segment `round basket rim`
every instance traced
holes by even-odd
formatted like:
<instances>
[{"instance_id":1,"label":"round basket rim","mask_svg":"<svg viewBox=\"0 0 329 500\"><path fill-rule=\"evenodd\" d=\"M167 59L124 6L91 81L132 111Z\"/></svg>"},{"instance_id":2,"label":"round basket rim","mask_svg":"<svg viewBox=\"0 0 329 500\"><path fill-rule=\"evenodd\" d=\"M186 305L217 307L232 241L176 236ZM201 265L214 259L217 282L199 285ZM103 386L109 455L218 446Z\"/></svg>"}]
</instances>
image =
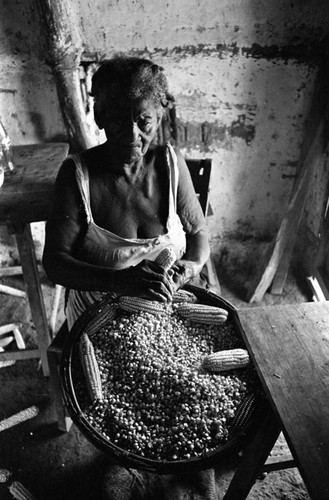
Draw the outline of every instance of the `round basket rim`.
<instances>
[{"instance_id":1,"label":"round basket rim","mask_svg":"<svg viewBox=\"0 0 329 500\"><path fill-rule=\"evenodd\" d=\"M241 449L244 443L250 438L250 434L262 405L263 398L259 398L256 410L243 430L239 431L225 443L217 448L205 454L187 459L168 461L170 460L154 460L134 454L117 446L93 427L84 415L76 398L72 376L72 361L73 351L88 322L95 316L106 300L105 298L91 306L80 316L65 338L60 365L60 374L62 393L65 405L75 425L86 438L98 449L112 458L121 466L138 469L161 474L167 474L185 472L189 470L205 469L217 464L233 452ZM185 285L184 289L193 292L199 299L219 305L219 302L228 308L229 314L237 326L239 326L237 310L230 302L211 291L194 285Z\"/></svg>"}]
</instances>

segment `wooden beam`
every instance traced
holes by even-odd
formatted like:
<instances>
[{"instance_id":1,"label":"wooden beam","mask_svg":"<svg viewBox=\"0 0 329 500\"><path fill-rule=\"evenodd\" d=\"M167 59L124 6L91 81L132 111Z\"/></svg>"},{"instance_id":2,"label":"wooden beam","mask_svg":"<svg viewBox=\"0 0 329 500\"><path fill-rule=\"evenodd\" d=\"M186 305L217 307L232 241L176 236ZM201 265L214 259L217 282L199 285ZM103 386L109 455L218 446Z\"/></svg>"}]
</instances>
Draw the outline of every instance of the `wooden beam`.
<instances>
[{"instance_id":1,"label":"wooden beam","mask_svg":"<svg viewBox=\"0 0 329 500\"><path fill-rule=\"evenodd\" d=\"M282 456L269 457L266 461L262 469L262 473L267 473L275 471L284 470L284 469L297 467L296 463L294 459L291 454L286 454Z\"/></svg>"},{"instance_id":2,"label":"wooden beam","mask_svg":"<svg viewBox=\"0 0 329 500\"><path fill-rule=\"evenodd\" d=\"M45 62L52 68L56 83L58 93L58 97L67 131L70 138L70 142L74 149L86 149L93 146L86 123L85 114L80 86L79 71L79 67L83 46L79 31L77 17L74 13L71 0L35 0L35 4L40 16L42 23L44 35L46 39L47 55Z\"/></svg>"},{"instance_id":3,"label":"wooden beam","mask_svg":"<svg viewBox=\"0 0 329 500\"><path fill-rule=\"evenodd\" d=\"M289 203L288 208L275 239L269 248L263 264L260 268L254 279L251 283L247 295L248 302L257 302L261 300L271 284L277 271L280 262L287 248L291 246L297 233L298 228L303 211L310 183L317 169L319 164L322 160L327 146L326 127L326 115L320 121L314 138L301 167L299 176L296 182L294 193Z\"/></svg>"},{"instance_id":4,"label":"wooden beam","mask_svg":"<svg viewBox=\"0 0 329 500\"><path fill-rule=\"evenodd\" d=\"M25 298L26 296L26 295L25 291L22 291L18 289L8 286L0 284L0 293L2 293L18 297Z\"/></svg>"},{"instance_id":5,"label":"wooden beam","mask_svg":"<svg viewBox=\"0 0 329 500\"><path fill-rule=\"evenodd\" d=\"M41 354L39 349L25 349L27 350L8 351L0 352L0 361L17 360L21 360L33 358L40 358Z\"/></svg>"}]
</instances>

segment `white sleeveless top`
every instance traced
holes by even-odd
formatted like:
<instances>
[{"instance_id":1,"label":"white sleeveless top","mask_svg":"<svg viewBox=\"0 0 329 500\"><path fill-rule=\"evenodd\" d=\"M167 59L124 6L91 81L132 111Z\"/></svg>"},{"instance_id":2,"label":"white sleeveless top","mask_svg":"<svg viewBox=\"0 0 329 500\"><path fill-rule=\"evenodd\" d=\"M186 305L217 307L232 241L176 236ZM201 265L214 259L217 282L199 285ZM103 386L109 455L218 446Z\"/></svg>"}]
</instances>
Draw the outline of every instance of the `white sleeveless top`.
<instances>
[{"instance_id":1,"label":"white sleeveless top","mask_svg":"<svg viewBox=\"0 0 329 500\"><path fill-rule=\"evenodd\" d=\"M178 179L179 175L176 155L171 145L166 144L166 163L169 177L168 210L168 217L166 225L167 232L154 238L142 239L131 239L123 238L95 224L91 209L90 201L89 174L87 166L79 154L71 156L76 166L76 179L82 199L88 225L78 258L91 264L99 265L118 270L136 265L145 259L154 260L164 248L169 247L174 249L177 259L181 258L186 250L186 236L180 219L176 211L177 201ZM76 320L90 305L104 297L104 292L96 292L78 291L70 289L68 294L66 312L69 330Z\"/></svg>"}]
</instances>

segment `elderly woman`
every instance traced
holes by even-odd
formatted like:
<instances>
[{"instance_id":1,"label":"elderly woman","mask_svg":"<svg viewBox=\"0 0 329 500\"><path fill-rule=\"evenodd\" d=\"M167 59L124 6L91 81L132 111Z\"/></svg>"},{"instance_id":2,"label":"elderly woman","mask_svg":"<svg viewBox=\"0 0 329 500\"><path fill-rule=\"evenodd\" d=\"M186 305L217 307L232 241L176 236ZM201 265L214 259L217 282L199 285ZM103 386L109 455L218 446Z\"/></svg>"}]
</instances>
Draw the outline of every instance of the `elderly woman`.
<instances>
[{"instance_id":1,"label":"elderly woman","mask_svg":"<svg viewBox=\"0 0 329 500\"><path fill-rule=\"evenodd\" d=\"M175 290L182 286L200 272L209 255L209 249L204 218L184 159L170 145L160 146L152 144L164 111L173 100L168 90L167 81L162 68L145 59L131 58L117 58L104 62L92 77L92 94L94 98L94 115L97 126L105 131L107 141L103 144L67 158L60 169L57 179L53 211L47 223L45 247L43 261L46 272L51 280L67 288L67 301L66 312L69 328L90 304L102 298L104 293L120 294L143 297L153 300L168 301ZM166 246L173 248L177 259L169 273L153 261Z\"/></svg>"}]
</instances>

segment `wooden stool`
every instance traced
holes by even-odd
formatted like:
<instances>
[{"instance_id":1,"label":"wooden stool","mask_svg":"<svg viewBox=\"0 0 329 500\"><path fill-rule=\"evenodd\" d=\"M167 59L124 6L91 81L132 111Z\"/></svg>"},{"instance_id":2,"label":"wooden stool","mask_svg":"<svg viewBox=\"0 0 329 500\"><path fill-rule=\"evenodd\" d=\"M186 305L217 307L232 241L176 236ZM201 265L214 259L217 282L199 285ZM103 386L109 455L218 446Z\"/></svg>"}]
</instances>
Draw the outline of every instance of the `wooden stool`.
<instances>
[{"instance_id":1,"label":"wooden stool","mask_svg":"<svg viewBox=\"0 0 329 500\"><path fill-rule=\"evenodd\" d=\"M51 143L13 147L13 154L16 170L14 174L6 178L4 183L0 190L0 225L6 225L8 230L15 236L20 257L23 275L33 321L35 325L37 336L38 348L34 349L0 353L0 360L41 358L44 375L49 375L47 355L47 349L51 341L42 293L32 237L30 223L48 220L47 219L53 197L54 185L58 170L68 151L68 144L62 143Z\"/></svg>"}]
</instances>

